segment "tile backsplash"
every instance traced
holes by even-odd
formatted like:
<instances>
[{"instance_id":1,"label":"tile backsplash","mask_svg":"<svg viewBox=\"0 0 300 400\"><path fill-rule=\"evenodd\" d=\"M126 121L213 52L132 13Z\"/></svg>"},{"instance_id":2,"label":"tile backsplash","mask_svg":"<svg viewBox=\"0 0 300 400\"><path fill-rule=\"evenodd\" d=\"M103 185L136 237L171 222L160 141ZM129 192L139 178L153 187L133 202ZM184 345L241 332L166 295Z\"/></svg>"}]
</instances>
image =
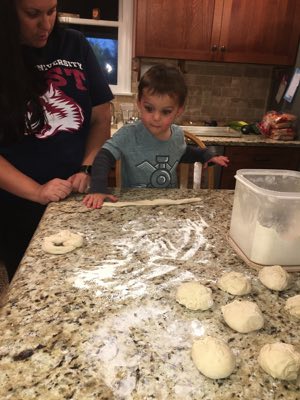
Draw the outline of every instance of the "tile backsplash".
<instances>
[{"instance_id":1,"label":"tile backsplash","mask_svg":"<svg viewBox=\"0 0 300 400\"><path fill-rule=\"evenodd\" d=\"M183 69L188 87L188 96L184 113L178 123L182 121L207 121L216 120L220 125L233 120L243 120L250 123L261 119L266 110L271 82L272 70L272 66L245 64L219 63L208 62L186 61L183 65ZM116 96L114 100L115 110L117 118L120 119L120 103L125 102L136 103L136 97L138 81L138 74L135 67L135 61L133 61L132 84L132 96ZM158 62L177 64L177 60L155 59L141 59L141 65L154 64Z\"/></svg>"}]
</instances>

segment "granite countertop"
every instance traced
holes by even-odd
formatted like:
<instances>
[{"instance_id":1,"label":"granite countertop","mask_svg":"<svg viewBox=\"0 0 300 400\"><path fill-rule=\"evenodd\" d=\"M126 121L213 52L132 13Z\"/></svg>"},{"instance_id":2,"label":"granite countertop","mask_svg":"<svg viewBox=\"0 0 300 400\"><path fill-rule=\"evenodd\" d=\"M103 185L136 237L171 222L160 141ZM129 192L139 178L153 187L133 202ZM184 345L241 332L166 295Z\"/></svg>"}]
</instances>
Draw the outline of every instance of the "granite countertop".
<instances>
[{"instance_id":1,"label":"granite countertop","mask_svg":"<svg viewBox=\"0 0 300 400\"><path fill-rule=\"evenodd\" d=\"M203 142L207 146L211 145L218 146L216 145L225 146L256 146L289 147L300 147L300 140L282 141L265 138L263 135L259 135L251 134L253 135L242 134L241 137L228 137L198 136ZM118 125L120 126L111 128L111 135L117 132L117 130L123 125L121 124Z\"/></svg>"},{"instance_id":2,"label":"granite countertop","mask_svg":"<svg viewBox=\"0 0 300 400\"><path fill-rule=\"evenodd\" d=\"M275 140L266 138L261 135L246 135L244 134L240 137L236 138L232 137L233 138L227 137L201 137L201 140L207 145L236 146L256 146L289 147L300 147L300 140L284 141Z\"/></svg>"},{"instance_id":3,"label":"granite countertop","mask_svg":"<svg viewBox=\"0 0 300 400\"><path fill-rule=\"evenodd\" d=\"M153 399L162 400L216 400L243 399L259 400L300 399L300 378L295 382L275 380L261 370L257 362L258 351L265 343L279 341L294 344L299 352L299 320L290 318L283 309L286 299L300 291L300 273L294 273L293 285L289 290L278 293L263 287L258 280L256 271L247 267L230 246L226 238L230 221L233 197L233 191L217 190L126 190L119 195L124 200L160 198L168 196L173 199L196 196L201 198L198 203L180 205L149 207L106 208L91 211L82 206L80 195L64 201L50 204L32 241L11 286L7 303L0 311L0 400L59 400L63 399L82 400L96 399L137 400ZM242 335L230 329L223 320L220 307L236 298L216 288L216 281L221 274L231 270L243 272L252 279L253 292L244 299L256 301L264 314L266 326L257 332ZM237 358L237 367L229 379L211 380L200 374L190 358L192 341L205 334L217 336L228 342ZM190 311L175 302L175 292L180 283L196 279L213 290L214 306L206 311ZM66 255L50 255L42 251L41 244L44 237L56 233L64 228L84 235L84 246Z\"/></svg>"}]
</instances>

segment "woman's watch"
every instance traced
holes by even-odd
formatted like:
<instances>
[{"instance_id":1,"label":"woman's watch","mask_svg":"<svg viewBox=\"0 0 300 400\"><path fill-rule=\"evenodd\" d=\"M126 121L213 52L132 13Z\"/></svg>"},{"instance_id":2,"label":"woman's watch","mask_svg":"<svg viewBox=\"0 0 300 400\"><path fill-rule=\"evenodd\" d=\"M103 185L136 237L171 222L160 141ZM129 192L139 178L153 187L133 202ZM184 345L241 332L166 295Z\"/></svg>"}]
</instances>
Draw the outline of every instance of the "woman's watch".
<instances>
[{"instance_id":1,"label":"woman's watch","mask_svg":"<svg viewBox=\"0 0 300 400\"><path fill-rule=\"evenodd\" d=\"M88 175L92 175L91 174L92 165L83 165L80 167L78 172L82 172Z\"/></svg>"}]
</instances>

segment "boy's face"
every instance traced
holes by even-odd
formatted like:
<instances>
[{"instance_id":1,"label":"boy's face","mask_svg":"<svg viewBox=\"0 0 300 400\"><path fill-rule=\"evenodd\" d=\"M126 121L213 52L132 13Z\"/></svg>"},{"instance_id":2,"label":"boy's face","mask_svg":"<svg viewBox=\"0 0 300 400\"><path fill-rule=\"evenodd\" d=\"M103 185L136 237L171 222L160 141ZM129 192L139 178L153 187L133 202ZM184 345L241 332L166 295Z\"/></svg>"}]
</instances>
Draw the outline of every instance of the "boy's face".
<instances>
[{"instance_id":1,"label":"boy's face","mask_svg":"<svg viewBox=\"0 0 300 400\"><path fill-rule=\"evenodd\" d=\"M144 90L141 100L137 102L139 110L141 119L146 128L155 136L163 140L167 140L170 136L171 132L170 130L170 126L174 121L183 111L183 107L179 107L178 103L176 98L171 97L168 95L150 94L148 90Z\"/></svg>"}]
</instances>

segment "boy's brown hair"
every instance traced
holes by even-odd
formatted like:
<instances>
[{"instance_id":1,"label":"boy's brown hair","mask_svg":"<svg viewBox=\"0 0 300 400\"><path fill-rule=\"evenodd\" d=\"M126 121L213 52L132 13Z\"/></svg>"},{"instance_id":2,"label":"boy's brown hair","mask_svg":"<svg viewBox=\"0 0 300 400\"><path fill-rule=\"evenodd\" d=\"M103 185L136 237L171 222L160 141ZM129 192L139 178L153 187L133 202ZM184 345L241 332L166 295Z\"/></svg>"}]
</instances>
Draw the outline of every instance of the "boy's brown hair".
<instances>
[{"instance_id":1,"label":"boy's brown hair","mask_svg":"<svg viewBox=\"0 0 300 400\"><path fill-rule=\"evenodd\" d=\"M172 65L156 64L151 67L150 69L145 72L140 81L138 87L138 101L141 101L142 96L145 89L152 95L155 94L162 95L166 94L173 98L176 98L180 107L184 105L187 95L187 87L183 75L180 70L176 67Z\"/></svg>"}]
</instances>

